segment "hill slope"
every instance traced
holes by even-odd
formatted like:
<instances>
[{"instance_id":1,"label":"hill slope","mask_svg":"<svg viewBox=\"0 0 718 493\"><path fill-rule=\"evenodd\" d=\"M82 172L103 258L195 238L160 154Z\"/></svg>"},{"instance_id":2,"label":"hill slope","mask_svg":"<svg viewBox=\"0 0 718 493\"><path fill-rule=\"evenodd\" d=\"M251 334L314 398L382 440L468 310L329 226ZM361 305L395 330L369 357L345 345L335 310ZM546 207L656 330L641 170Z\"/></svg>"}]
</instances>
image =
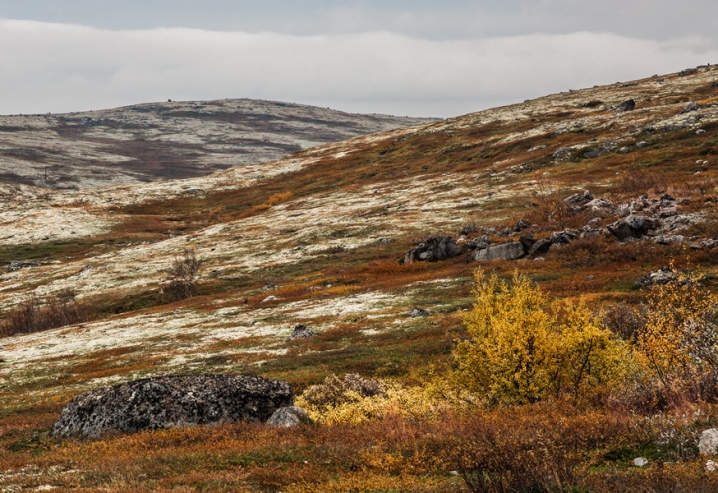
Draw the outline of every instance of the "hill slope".
<instances>
[{"instance_id":1,"label":"hill slope","mask_svg":"<svg viewBox=\"0 0 718 493\"><path fill-rule=\"evenodd\" d=\"M356 136L424 122L430 119L396 117L384 115L360 115L304 105L244 99L217 100L142 104L107 110L55 115L26 115L0 116L0 179L7 183L17 183L56 188L81 188L200 176L233 166L271 161L299 150Z\"/></svg>"},{"instance_id":2,"label":"hill slope","mask_svg":"<svg viewBox=\"0 0 718 493\"><path fill-rule=\"evenodd\" d=\"M178 373L249 372L288 380L299 391L333 373L353 372L411 380L431 363L444 365L456 339L465 336L461 316L470 307L473 272L479 267L506 277L518 268L556 298L584 298L594 311L616 303L638 304L646 295L635 281L667 265L701 272L713 290L718 270L718 67L707 66L675 74L554 95L452 119L365 136L302 151L268 164L242 166L191 179L74 191L49 191L21 185L2 185L0 259L9 269L0 276L0 302L6 316L33 298L52 303L71 292L88 313L85 321L42 332L0 339L0 396L8 427L48 428L63 403L81 391L142 376ZM449 236L457 243L458 256L437 262L399 263L408 250L435 234ZM175 299L167 273L188 251L204 262L190 298ZM542 248L514 259L474 260L486 245L518 244L529 249L543 241ZM301 341L287 339L299 323L316 331L318 336ZM427 309L428 317L406 316L412 307Z\"/></svg>"}]
</instances>

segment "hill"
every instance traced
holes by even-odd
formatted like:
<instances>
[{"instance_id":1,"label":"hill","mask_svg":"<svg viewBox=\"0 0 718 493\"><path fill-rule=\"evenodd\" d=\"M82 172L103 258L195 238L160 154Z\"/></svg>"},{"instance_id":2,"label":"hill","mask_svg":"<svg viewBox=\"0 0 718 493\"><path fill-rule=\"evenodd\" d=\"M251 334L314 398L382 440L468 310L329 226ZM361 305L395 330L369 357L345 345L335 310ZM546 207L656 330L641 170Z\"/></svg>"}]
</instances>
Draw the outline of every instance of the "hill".
<instances>
[{"instance_id":1,"label":"hill","mask_svg":"<svg viewBox=\"0 0 718 493\"><path fill-rule=\"evenodd\" d=\"M341 428L341 438L322 428L282 437L274 432L238 426L226 432L256 434L261 446L235 437L232 447L248 447L237 453L223 447L222 431L175 431L162 435L172 450L166 458L150 437L108 439L98 461L71 465L72 453L90 456L99 445L57 444L43 437L64 404L81 391L148 375L215 373L248 373L288 380L297 393L333 374L357 373L371 378L393 378L409 384L451 364L455 341L467 337L462 317L472 305L473 274L477 267L506 279L518 269L553 298L582 300L596 313L624 315L623 323L603 322L628 341L633 335L625 318L647 300L644 286L661 274L701 273L705 288L715 291L718 268L718 67L704 66L674 74L562 93L446 120L364 136L303 150L269 163L245 165L190 179L78 190L47 190L19 184L1 185L0 259L8 268L0 278L0 302L7 322L29 303L84 310L82 318L53 329L0 339L0 369L4 458L10 464L0 484L30 485L40 480L99 489L118 482L117 492L143 484L137 475L150 473L151 488L168 489L181 483L212 490L211 468L229 488L274 491L293 485L295 492L312 477L324 485L315 491L340 491L368 470L374 481L402 485L412 491L459 491L451 464L417 465L430 452L410 448L421 441L396 422L363 429ZM195 257L201 264L178 295L176 268ZM387 452L380 461L371 450L387 426L405 442L381 443ZM131 464L135 453L151 454L149 473ZM309 327L318 334L308 339L289 339L296 325ZM198 436L218 446L217 453L188 444ZM62 472L78 467L84 471L84 483ZM42 451L39 459L31 454L34 442ZM120 457L117 473L109 457ZM349 462L336 462L342 454L353 457ZM443 240L443 249L426 249Z\"/></svg>"},{"instance_id":2,"label":"hill","mask_svg":"<svg viewBox=\"0 0 718 493\"><path fill-rule=\"evenodd\" d=\"M0 180L6 183L16 183L53 188L83 188L202 176L234 166L272 161L299 150L360 135L426 122L430 119L396 117L385 115L361 115L298 104L245 99L227 99L215 101L198 101L151 103L106 110L61 114L0 116Z\"/></svg>"}]
</instances>

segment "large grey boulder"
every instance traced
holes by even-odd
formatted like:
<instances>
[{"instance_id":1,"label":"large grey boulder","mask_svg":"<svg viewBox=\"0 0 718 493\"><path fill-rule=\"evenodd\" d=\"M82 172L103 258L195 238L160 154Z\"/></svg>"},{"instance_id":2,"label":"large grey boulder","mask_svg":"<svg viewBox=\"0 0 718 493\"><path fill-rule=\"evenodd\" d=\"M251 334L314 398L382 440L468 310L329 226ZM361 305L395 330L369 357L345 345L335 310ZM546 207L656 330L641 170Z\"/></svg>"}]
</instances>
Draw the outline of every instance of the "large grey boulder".
<instances>
[{"instance_id":1,"label":"large grey boulder","mask_svg":"<svg viewBox=\"0 0 718 493\"><path fill-rule=\"evenodd\" d=\"M476 250L473 257L477 261L484 261L501 259L504 260L514 260L522 257L527 254L524 247L521 242L516 241L497 245L492 245L486 248L487 249Z\"/></svg>"},{"instance_id":2,"label":"large grey boulder","mask_svg":"<svg viewBox=\"0 0 718 493\"><path fill-rule=\"evenodd\" d=\"M454 238L450 236L433 236L420 243L418 246L408 251L405 255L403 261L405 263L411 263L421 261L440 261L455 257L461 252Z\"/></svg>"},{"instance_id":3,"label":"large grey boulder","mask_svg":"<svg viewBox=\"0 0 718 493\"><path fill-rule=\"evenodd\" d=\"M75 397L63 410L53 429L53 436L60 437L96 438L110 433L130 433L143 430L213 424L242 421L266 421L277 409L291 404L292 390L288 382L268 380L260 377L240 375L204 375L200 376L170 376L146 378L88 392Z\"/></svg>"}]
</instances>

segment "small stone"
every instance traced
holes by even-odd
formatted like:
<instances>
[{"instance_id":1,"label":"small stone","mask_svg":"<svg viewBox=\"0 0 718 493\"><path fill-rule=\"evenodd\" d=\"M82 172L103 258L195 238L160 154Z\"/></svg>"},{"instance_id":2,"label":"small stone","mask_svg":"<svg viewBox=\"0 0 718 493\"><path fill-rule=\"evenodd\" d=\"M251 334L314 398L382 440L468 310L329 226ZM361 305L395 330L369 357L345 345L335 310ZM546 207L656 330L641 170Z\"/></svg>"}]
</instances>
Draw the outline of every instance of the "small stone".
<instances>
[{"instance_id":1,"label":"small stone","mask_svg":"<svg viewBox=\"0 0 718 493\"><path fill-rule=\"evenodd\" d=\"M305 339L316 335L316 333L311 329L303 325L299 324L294 327L292 335L289 338L290 340Z\"/></svg>"},{"instance_id":2,"label":"small stone","mask_svg":"<svg viewBox=\"0 0 718 493\"><path fill-rule=\"evenodd\" d=\"M708 460L705 465L705 468L706 472L715 472L718 467L718 463L712 460Z\"/></svg>"},{"instance_id":3,"label":"small stone","mask_svg":"<svg viewBox=\"0 0 718 493\"><path fill-rule=\"evenodd\" d=\"M261 303L263 303L281 300L283 298L278 297L274 295L270 295L262 300Z\"/></svg>"},{"instance_id":4,"label":"small stone","mask_svg":"<svg viewBox=\"0 0 718 493\"><path fill-rule=\"evenodd\" d=\"M701 433L698 446L699 452L702 455L713 455L718 453L718 428L705 429L702 433Z\"/></svg>"},{"instance_id":5,"label":"small stone","mask_svg":"<svg viewBox=\"0 0 718 493\"><path fill-rule=\"evenodd\" d=\"M707 132L703 129L699 129L695 131L696 135L701 135Z\"/></svg>"},{"instance_id":6,"label":"small stone","mask_svg":"<svg viewBox=\"0 0 718 493\"><path fill-rule=\"evenodd\" d=\"M648 465L649 461L646 459L642 457L638 457L633 460L633 465L637 467L644 467Z\"/></svg>"},{"instance_id":7,"label":"small stone","mask_svg":"<svg viewBox=\"0 0 718 493\"><path fill-rule=\"evenodd\" d=\"M649 146L650 144L649 142L643 141L639 141L636 145L637 148L644 148Z\"/></svg>"},{"instance_id":8,"label":"small stone","mask_svg":"<svg viewBox=\"0 0 718 493\"><path fill-rule=\"evenodd\" d=\"M425 317L430 315L430 312L424 309L419 308L415 307L406 313L407 316L412 317Z\"/></svg>"},{"instance_id":9,"label":"small stone","mask_svg":"<svg viewBox=\"0 0 718 493\"><path fill-rule=\"evenodd\" d=\"M303 408L296 406L288 406L277 409L266 422L267 425L282 428L288 428L298 426L305 423L311 423L311 420L306 412Z\"/></svg>"},{"instance_id":10,"label":"small stone","mask_svg":"<svg viewBox=\"0 0 718 493\"><path fill-rule=\"evenodd\" d=\"M701 106L698 103L694 102L689 102L689 103L685 105L681 111L681 113L686 113L700 110Z\"/></svg>"},{"instance_id":11,"label":"small stone","mask_svg":"<svg viewBox=\"0 0 718 493\"><path fill-rule=\"evenodd\" d=\"M619 105L615 107L615 111L632 111L635 109L636 105L635 100L631 99L629 99L619 104Z\"/></svg>"}]
</instances>

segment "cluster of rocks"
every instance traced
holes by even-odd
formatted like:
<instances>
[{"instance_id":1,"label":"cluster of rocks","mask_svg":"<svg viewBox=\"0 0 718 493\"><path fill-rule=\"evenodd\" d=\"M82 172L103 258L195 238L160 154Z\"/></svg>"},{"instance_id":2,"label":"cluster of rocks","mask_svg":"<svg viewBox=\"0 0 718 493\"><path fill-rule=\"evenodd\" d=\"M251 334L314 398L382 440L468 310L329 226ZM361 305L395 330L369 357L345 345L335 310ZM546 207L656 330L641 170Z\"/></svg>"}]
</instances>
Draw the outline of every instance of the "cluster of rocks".
<instances>
[{"instance_id":1,"label":"cluster of rocks","mask_svg":"<svg viewBox=\"0 0 718 493\"><path fill-rule=\"evenodd\" d=\"M438 261L454 257L469 250L474 261L507 260L539 256L558 246L566 245L580 238L613 238L623 243L648 240L662 245L691 242L690 247L694 249L710 249L718 247L718 237L696 240L679 234L700 219L695 215L681 213L679 205L684 202L666 193L654 199L644 195L628 203L616 204L604 197L595 198L590 191L586 190L567 197L564 202L569 211L575 214L585 213L594 217L581 229L564 229L551 232L547 238L534 238L533 234L522 234L533 225L523 220L508 228L475 227L470 231L484 234L471 240L461 233L457 240L450 236L432 236L407 252L402 260L406 263L421 261ZM512 241L496 241L495 237L517 237ZM605 226L600 226L611 219L615 220Z\"/></svg>"},{"instance_id":2,"label":"cluster of rocks","mask_svg":"<svg viewBox=\"0 0 718 493\"><path fill-rule=\"evenodd\" d=\"M255 376L237 375L202 375L198 376L170 376L147 378L91 391L75 397L63 410L53 429L53 436L61 437L95 438L114 433L128 433L172 427L182 427L243 421L270 422L279 426L291 426L291 422L304 420L306 415L296 410L287 410L275 415L277 411L292 405L292 388L287 382L270 380Z\"/></svg>"},{"instance_id":3,"label":"cluster of rocks","mask_svg":"<svg viewBox=\"0 0 718 493\"><path fill-rule=\"evenodd\" d=\"M415 247L406 252L403 259L403 263L412 263L422 261L437 261L446 260L458 256L461 252L455 239L450 236L434 236L425 240Z\"/></svg>"}]
</instances>

